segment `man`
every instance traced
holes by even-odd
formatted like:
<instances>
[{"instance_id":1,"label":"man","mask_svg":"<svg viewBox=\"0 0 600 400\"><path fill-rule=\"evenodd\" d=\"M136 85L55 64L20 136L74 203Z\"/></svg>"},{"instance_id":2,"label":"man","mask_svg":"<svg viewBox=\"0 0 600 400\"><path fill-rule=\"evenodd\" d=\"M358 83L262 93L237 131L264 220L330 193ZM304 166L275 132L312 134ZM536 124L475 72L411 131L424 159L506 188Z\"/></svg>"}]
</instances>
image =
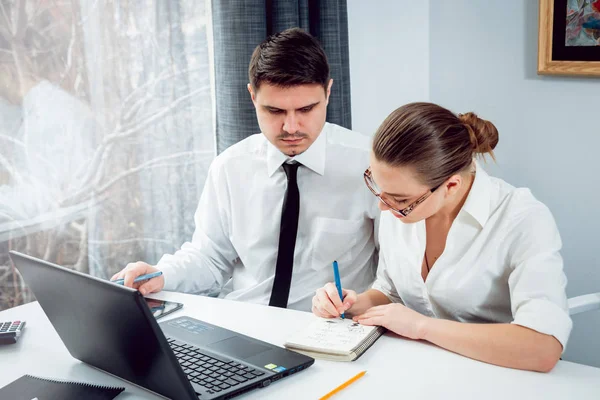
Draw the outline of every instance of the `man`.
<instances>
[{"instance_id":1,"label":"man","mask_svg":"<svg viewBox=\"0 0 600 400\"><path fill-rule=\"evenodd\" d=\"M267 39L256 48L250 62L248 87L262 133L251 136L224 151L212 162L195 217L196 229L192 239L173 255L164 255L156 267L140 262L130 264L112 279L124 278L126 286L137 287L143 295L164 289L219 296L230 299L310 311L314 291L333 279L332 262L338 261L343 285L365 289L373 282L376 265L376 253L374 227L378 211L376 202L363 181L363 173L368 165L370 138L326 122L326 110L332 86L326 55L316 39L300 29L289 29ZM134 277L161 269L164 275L134 286Z\"/></svg>"}]
</instances>

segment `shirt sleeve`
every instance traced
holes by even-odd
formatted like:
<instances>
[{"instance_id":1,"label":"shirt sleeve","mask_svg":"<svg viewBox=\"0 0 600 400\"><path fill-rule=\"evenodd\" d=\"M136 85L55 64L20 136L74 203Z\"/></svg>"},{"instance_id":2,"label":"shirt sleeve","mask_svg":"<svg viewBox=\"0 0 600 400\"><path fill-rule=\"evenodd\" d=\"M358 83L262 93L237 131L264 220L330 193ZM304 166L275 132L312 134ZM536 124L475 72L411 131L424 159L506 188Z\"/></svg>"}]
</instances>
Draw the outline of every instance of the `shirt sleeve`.
<instances>
[{"instance_id":1,"label":"shirt sleeve","mask_svg":"<svg viewBox=\"0 0 600 400\"><path fill-rule=\"evenodd\" d=\"M165 282L165 290L211 295L218 294L223 286L231 276L235 261L238 257L228 234L230 224L228 222L230 202L225 179L221 176L221 169L216 158L209 170L207 178L195 216L195 223L196 227L191 242L186 242L176 253L164 255L157 264L157 268L163 271Z\"/></svg>"},{"instance_id":2,"label":"shirt sleeve","mask_svg":"<svg viewBox=\"0 0 600 400\"><path fill-rule=\"evenodd\" d=\"M377 208L373 218L374 236L374 242L376 250L378 251L380 250L379 237L379 228L381 220L381 213L379 209Z\"/></svg>"},{"instance_id":3,"label":"shirt sleeve","mask_svg":"<svg viewBox=\"0 0 600 400\"><path fill-rule=\"evenodd\" d=\"M563 270L563 261L559 252L562 244L557 227L550 211L540 203L535 209L527 211L527 215L514 228L516 233L512 245L511 259L512 271L509 276L508 282L511 296L511 307L514 323L554 337L562 344L564 352L572 326L572 322L569 315L566 295L565 291L567 280Z\"/></svg>"},{"instance_id":4,"label":"shirt sleeve","mask_svg":"<svg viewBox=\"0 0 600 400\"><path fill-rule=\"evenodd\" d=\"M379 229L381 218L381 211L379 208L379 199L375 196L373 194L364 183L361 185L361 189L364 195L365 211L365 215L369 218L373 220L374 240L375 248L379 251L380 246L379 233L380 235Z\"/></svg>"},{"instance_id":5,"label":"shirt sleeve","mask_svg":"<svg viewBox=\"0 0 600 400\"><path fill-rule=\"evenodd\" d=\"M404 304L396 289L395 285L388 273L384 252L380 250L377 272L375 282L373 283L372 288L381 292L388 297L391 302Z\"/></svg>"}]
</instances>

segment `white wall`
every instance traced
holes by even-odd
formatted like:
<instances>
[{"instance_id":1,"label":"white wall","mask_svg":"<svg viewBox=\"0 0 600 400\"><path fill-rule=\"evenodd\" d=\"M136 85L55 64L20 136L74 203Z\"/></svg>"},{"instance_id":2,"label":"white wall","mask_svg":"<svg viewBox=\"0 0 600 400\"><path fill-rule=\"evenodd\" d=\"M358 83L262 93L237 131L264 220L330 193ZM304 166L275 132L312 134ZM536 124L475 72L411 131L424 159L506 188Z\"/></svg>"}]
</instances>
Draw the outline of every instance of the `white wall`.
<instances>
[{"instance_id":1,"label":"white wall","mask_svg":"<svg viewBox=\"0 0 600 400\"><path fill-rule=\"evenodd\" d=\"M429 1L387 0L368 1L362 0L348 0L348 11L352 116L353 129L364 134L372 135L380 124L391 111L405 103L427 100L429 95Z\"/></svg>"},{"instance_id":2,"label":"white wall","mask_svg":"<svg viewBox=\"0 0 600 400\"><path fill-rule=\"evenodd\" d=\"M485 168L516 186L526 186L552 210L562 236L568 296L600 291L600 110L600 78L546 77L536 75L538 2L534 0L513 0L498 2L474 0L432 0L425 2L348 0L351 62L353 129L371 134L390 111L405 103L420 100L430 100L458 112L474 111L495 123L500 133L500 142L496 152L498 163ZM600 367L600 311L574 316L574 327L564 359Z\"/></svg>"}]
</instances>

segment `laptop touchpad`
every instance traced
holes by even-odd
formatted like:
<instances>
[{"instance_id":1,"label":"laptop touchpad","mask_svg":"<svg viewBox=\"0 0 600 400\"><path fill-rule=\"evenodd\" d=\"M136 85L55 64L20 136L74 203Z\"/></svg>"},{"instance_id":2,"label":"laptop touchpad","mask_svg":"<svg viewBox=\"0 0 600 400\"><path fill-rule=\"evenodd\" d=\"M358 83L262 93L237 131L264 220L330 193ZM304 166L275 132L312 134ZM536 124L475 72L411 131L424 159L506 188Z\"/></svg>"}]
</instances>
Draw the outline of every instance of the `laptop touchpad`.
<instances>
[{"instance_id":1,"label":"laptop touchpad","mask_svg":"<svg viewBox=\"0 0 600 400\"><path fill-rule=\"evenodd\" d=\"M250 341L238 336L235 336L215 343L209 344L211 345L206 347L214 351L221 352L236 358L244 359L255 355L271 349L270 347Z\"/></svg>"}]
</instances>

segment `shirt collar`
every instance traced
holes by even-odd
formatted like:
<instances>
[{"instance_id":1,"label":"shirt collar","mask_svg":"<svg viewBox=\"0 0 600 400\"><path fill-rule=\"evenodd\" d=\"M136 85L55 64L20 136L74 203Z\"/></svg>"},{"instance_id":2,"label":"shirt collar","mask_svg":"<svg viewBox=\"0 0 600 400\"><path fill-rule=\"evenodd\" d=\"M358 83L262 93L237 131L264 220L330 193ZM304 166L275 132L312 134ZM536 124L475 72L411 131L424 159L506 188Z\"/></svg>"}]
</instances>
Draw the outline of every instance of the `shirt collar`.
<instances>
[{"instance_id":1,"label":"shirt collar","mask_svg":"<svg viewBox=\"0 0 600 400\"><path fill-rule=\"evenodd\" d=\"M324 175L325 166L326 152L327 136L326 138L328 123L326 123L323 128L320 134L307 150L301 154L294 157L288 156L277 149L272 143L267 140L267 163L268 175L270 178L282 164L289 161L296 161L320 175Z\"/></svg>"},{"instance_id":2,"label":"shirt collar","mask_svg":"<svg viewBox=\"0 0 600 400\"><path fill-rule=\"evenodd\" d=\"M489 175L486 172L481 166L479 162L475 161L475 165L476 173L473 184L471 188L462 210L471 215L479 224L483 228L489 217L490 213L491 184Z\"/></svg>"}]
</instances>

